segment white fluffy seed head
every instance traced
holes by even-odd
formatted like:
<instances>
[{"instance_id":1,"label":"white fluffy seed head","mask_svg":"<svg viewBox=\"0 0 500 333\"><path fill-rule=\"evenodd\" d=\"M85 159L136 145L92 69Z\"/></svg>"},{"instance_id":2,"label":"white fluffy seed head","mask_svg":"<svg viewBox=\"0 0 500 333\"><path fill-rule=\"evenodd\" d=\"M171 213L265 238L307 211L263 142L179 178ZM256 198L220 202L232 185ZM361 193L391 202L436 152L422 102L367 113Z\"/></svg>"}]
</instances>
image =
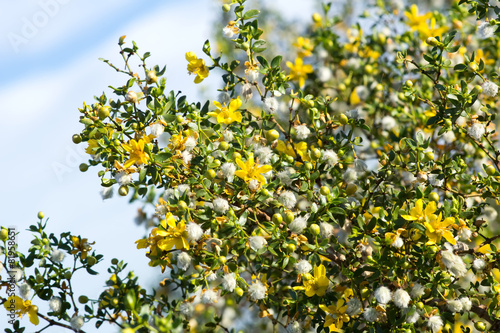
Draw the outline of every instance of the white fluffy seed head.
<instances>
[{"instance_id":1,"label":"white fluffy seed head","mask_svg":"<svg viewBox=\"0 0 500 333\"><path fill-rule=\"evenodd\" d=\"M320 228L320 236L323 238L329 238L333 235L334 229L334 227L330 224L326 222L321 222L319 226Z\"/></svg>"},{"instance_id":2,"label":"white fluffy seed head","mask_svg":"<svg viewBox=\"0 0 500 333\"><path fill-rule=\"evenodd\" d=\"M160 123L154 123L150 125L150 127L151 135L155 137L156 138L160 136L164 133L164 126Z\"/></svg>"},{"instance_id":3,"label":"white fluffy seed head","mask_svg":"<svg viewBox=\"0 0 500 333\"><path fill-rule=\"evenodd\" d=\"M258 251L264 247L267 243L267 242L264 237L260 236L251 236L249 239L250 248L255 251Z\"/></svg>"},{"instance_id":4,"label":"white fluffy seed head","mask_svg":"<svg viewBox=\"0 0 500 333\"><path fill-rule=\"evenodd\" d=\"M290 191L284 191L280 194L279 199L279 200L286 208L290 209L294 208L297 202L297 201L294 194Z\"/></svg>"},{"instance_id":5,"label":"white fluffy seed head","mask_svg":"<svg viewBox=\"0 0 500 333\"><path fill-rule=\"evenodd\" d=\"M191 136L187 138L185 143L184 144L185 150L190 152L191 151L195 148L197 144L197 140L193 137Z\"/></svg>"},{"instance_id":6,"label":"white fluffy seed head","mask_svg":"<svg viewBox=\"0 0 500 333\"><path fill-rule=\"evenodd\" d=\"M309 217L308 213L307 215L303 216L296 217L288 226L291 232L298 234L301 234L303 231L307 226L307 221Z\"/></svg>"},{"instance_id":7,"label":"white fluffy seed head","mask_svg":"<svg viewBox=\"0 0 500 333\"><path fill-rule=\"evenodd\" d=\"M336 165L339 161L338 156L333 150L324 150L322 154L322 161L326 162L328 166L332 167Z\"/></svg>"},{"instance_id":8,"label":"white fluffy seed head","mask_svg":"<svg viewBox=\"0 0 500 333\"><path fill-rule=\"evenodd\" d=\"M378 303L385 304L386 304L390 301L392 296L390 291L387 287L383 286L380 287L376 289L374 294L376 299Z\"/></svg>"},{"instance_id":9,"label":"white fluffy seed head","mask_svg":"<svg viewBox=\"0 0 500 333\"><path fill-rule=\"evenodd\" d=\"M295 321L291 322L286 328L288 333L300 333L302 332L302 328L299 322Z\"/></svg>"},{"instance_id":10,"label":"white fluffy seed head","mask_svg":"<svg viewBox=\"0 0 500 333\"><path fill-rule=\"evenodd\" d=\"M477 141L481 141L483 136L485 132L485 130L484 126L480 122L474 121L467 129L467 133L474 139Z\"/></svg>"},{"instance_id":11,"label":"white fluffy seed head","mask_svg":"<svg viewBox=\"0 0 500 333\"><path fill-rule=\"evenodd\" d=\"M236 282L235 273L228 273L230 274L225 274L222 280L222 286L224 290L231 292L233 292L236 287Z\"/></svg>"},{"instance_id":12,"label":"white fluffy seed head","mask_svg":"<svg viewBox=\"0 0 500 333\"><path fill-rule=\"evenodd\" d=\"M478 271L482 271L485 267L486 266L486 262L481 258L476 258L473 262L473 268Z\"/></svg>"},{"instance_id":13,"label":"white fluffy seed head","mask_svg":"<svg viewBox=\"0 0 500 333\"><path fill-rule=\"evenodd\" d=\"M25 299L28 299L30 296L32 289L29 284L25 283L24 282L21 286L20 284L19 290L21 297Z\"/></svg>"},{"instance_id":14,"label":"white fluffy seed head","mask_svg":"<svg viewBox=\"0 0 500 333\"><path fill-rule=\"evenodd\" d=\"M467 268L461 257L460 257L452 252L452 250L447 250L445 251L441 251L441 261L450 272L453 276L460 277L464 276L467 272Z\"/></svg>"},{"instance_id":15,"label":"white fluffy seed head","mask_svg":"<svg viewBox=\"0 0 500 333\"><path fill-rule=\"evenodd\" d=\"M295 268L299 274L304 274L308 273L312 270L312 266L307 260L301 259L303 260L299 260L295 265Z\"/></svg>"},{"instance_id":16,"label":"white fluffy seed head","mask_svg":"<svg viewBox=\"0 0 500 333\"><path fill-rule=\"evenodd\" d=\"M52 297L49 301L49 306L50 308L53 312L57 313L61 310L62 306L62 301L60 297Z\"/></svg>"},{"instance_id":17,"label":"white fluffy seed head","mask_svg":"<svg viewBox=\"0 0 500 333\"><path fill-rule=\"evenodd\" d=\"M425 293L425 287L419 283L414 283L412 289L410 293L411 297L416 298L418 298L424 295Z\"/></svg>"},{"instance_id":18,"label":"white fluffy seed head","mask_svg":"<svg viewBox=\"0 0 500 333\"><path fill-rule=\"evenodd\" d=\"M228 201L222 198L216 198L213 202L213 206L215 211L220 214L225 214L229 209L229 205Z\"/></svg>"},{"instance_id":19,"label":"white fluffy seed head","mask_svg":"<svg viewBox=\"0 0 500 333\"><path fill-rule=\"evenodd\" d=\"M350 316L355 316L360 314L362 310L362 304L360 300L356 298L352 298L347 302L347 306L346 313Z\"/></svg>"},{"instance_id":20,"label":"white fluffy seed head","mask_svg":"<svg viewBox=\"0 0 500 333\"><path fill-rule=\"evenodd\" d=\"M248 293L250 297L251 300L256 301L265 298L267 289L265 285L260 281L256 279L248 289Z\"/></svg>"},{"instance_id":21,"label":"white fluffy seed head","mask_svg":"<svg viewBox=\"0 0 500 333\"><path fill-rule=\"evenodd\" d=\"M458 300L462 303L462 307L463 311L470 311L472 306L472 304L471 300L467 297L463 297Z\"/></svg>"},{"instance_id":22,"label":"white fluffy seed head","mask_svg":"<svg viewBox=\"0 0 500 333\"><path fill-rule=\"evenodd\" d=\"M296 134L296 138L299 140L303 140L307 139L307 138L311 132L307 126L308 125L299 125L295 127Z\"/></svg>"},{"instance_id":23,"label":"white fluffy seed head","mask_svg":"<svg viewBox=\"0 0 500 333\"><path fill-rule=\"evenodd\" d=\"M436 333L440 331L443 325L443 322L440 316L436 315L432 316L428 319L427 325L432 331L432 333Z\"/></svg>"},{"instance_id":24,"label":"white fluffy seed head","mask_svg":"<svg viewBox=\"0 0 500 333\"><path fill-rule=\"evenodd\" d=\"M264 107L265 111L271 114L275 114L278 109L278 102L276 98L272 97L269 97L264 99Z\"/></svg>"},{"instance_id":25,"label":"white fluffy seed head","mask_svg":"<svg viewBox=\"0 0 500 333\"><path fill-rule=\"evenodd\" d=\"M116 181L119 185L127 185L131 183L132 181L132 176L126 172L123 171L115 175L115 177L114 177Z\"/></svg>"},{"instance_id":26,"label":"white fluffy seed head","mask_svg":"<svg viewBox=\"0 0 500 333\"><path fill-rule=\"evenodd\" d=\"M187 317L190 317L193 313L194 312L194 308L192 304L187 302L184 302L180 304L179 309L180 313Z\"/></svg>"},{"instance_id":27,"label":"white fluffy seed head","mask_svg":"<svg viewBox=\"0 0 500 333\"><path fill-rule=\"evenodd\" d=\"M483 39L487 39L493 37L495 34L496 26L494 25L492 25L488 22L481 22L481 20L477 28L478 38Z\"/></svg>"},{"instance_id":28,"label":"white fluffy seed head","mask_svg":"<svg viewBox=\"0 0 500 333\"><path fill-rule=\"evenodd\" d=\"M78 331L79 330L83 327L84 323L84 320L82 316L75 316L71 318L70 323L70 324L73 329Z\"/></svg>"},{"instance_id":29,"label":"white fluffy seed head","mask_svg":"<svg viewBox=\"0 0 500 333\"><path fill-rule=\"evenodd\" d=\"M218 298L218 293L215 291L211 289L207 289L209 290L205 290L201 295L201 302L204 304L212 304L217 302Z\"/></svg>"},{"instance_id":30,"label":"white fluffy seed head","mask_svg":"<svg viewBox=\"0 0 500 333\"><path fill-rule=\"evenodd\" d=\"M375 308L369 307L370 308L365 308L363 314L364 319L368 322L373 322L377 321L378 317L379 317L379 313Z\"/></svg>"},{"instance_id":31,"label":"white fluffy seed head","mask_svg":"<svg viewBox=\"0 0 500 333\"><path fill-rule=\"evenodd\" d=\"M203 230L199 224L193 222L189 222L186 226L186 231L188 236L188 240L191 241L198 241L203 235Z\"/></svg>"},{"instance_id":32,"label":"white fluffy seed head","mask_svg":"<svg viewBox=\"0 0 500 333\"><path fill-rule=\"evenodd\" d=\"M459 300L451 300L447 302L447 307L450 312L455 313L461 312L463 308L463 305L461 301Z\"/></svg>"},{"instance_id":33,"label":"white fluffy seed head","mask_svg":"<svg viewBox=\"0 0 500 333\"><path fill-rule=\"evenodd\" d=\"M223 177L228 180L227 181L231 183L234 179L234 175L236 170L236 166L233 163L227 162L223 164L222 163L221 170Z\"/></svg>"},{"instance_id":34,"label":"white fluffy seed head","mask_svg":"<svg viewBox=\"0 0 500 333\"><path fill-rule=\"evenodd\" d=\"M497 95L498 91L498 85L493 82L489 81L485 81L482 86L484 94L490 97L494 97Z\"/></svg>"},{"instance_id":35,"label":"white fluffy seed head","mask_svg":"<svg viewBox=\"0 0 500 333\"><path fill-rule=\"evenodd\" d=\"M63 261L65 257L65 253L63 251L56 249L52 251L51 256L51 260L57 263L61 263Z\"/></svg>"},{"instance_id":36,"label":"white fluffy seed head","mask_svg":"<svg viewBox=\"0 0 500 333\"><path fill-rule=\"evenodd\" d=\"M394 303L398 308L403 309L407 308L409 303L411 299L410 295L403 289L399 289L394 292L394 293L392 297Z\"/></svg>"},{"instance_id":37,"label":"white fluffy seed head","mask_svg":"<svg viewBox=\"0 0 500 333\"><path fill-rule=\"evenodd\" d=\"M262 164L268 164L273 156L272 150L270 147L266 146L257 145L254 150L255 156L259 159L259 163Z\"/></svg>"},{"instance_id":38,"label":"white fluffy seed head","mask_svg":"<svg viewBox=\"0 0 500 333\"><path fill-rule=\"evenodd\" d=\"M187 271L191 263L192 259L190 255L186 252L182 252L178 254L177 259L177 267L182 270Z\"/></svg>"}]
</instances>

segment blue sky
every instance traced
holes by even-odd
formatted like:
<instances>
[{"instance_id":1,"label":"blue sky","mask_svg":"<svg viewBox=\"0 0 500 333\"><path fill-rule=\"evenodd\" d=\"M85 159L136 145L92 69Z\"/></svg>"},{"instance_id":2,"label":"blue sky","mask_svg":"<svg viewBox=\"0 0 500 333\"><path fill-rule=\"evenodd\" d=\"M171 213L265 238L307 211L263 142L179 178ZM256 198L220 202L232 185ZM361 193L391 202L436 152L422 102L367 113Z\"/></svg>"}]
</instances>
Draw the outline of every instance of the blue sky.
<instances>
[{"instance_id":1,"label":"blue sky","mask_svg":"<svg viewBox=\"0 0 500 333\"><path fill-rule=\"evenodd\" d=\"M105 269L111 259L117 257L131 263L129 267L142 274L141 283L150 284L158 279L159 271L148 268L144 252L135 249L134 242L145 234L144 228L136 226L133 221L138 206L128 205L128 199L115 196L110 200L102 201L96 167L84 173L79 172L78 165L88 159L83 150L86 145L73 145L71 135L81 132L82 125L78 123L78 109L84 101L90 102L103 91L109 92L108 85L123 85L125 78L97 59L101 57L121 65L117 42L120 35L127 35L127 42L136 41L142 52L151 51L150 65L167 65L167 89L181 90L193 101L200 95L186 69L185 52L192 51L200 55L203 42L211 36L213 23L221 2L205 0L163 1L153 0L146 1L118 0L100 1L42 0L33 1L4 1L0 19L0 68L3 78L0 82L2 157L0 172L3 176L0 225L16 227L21 233L17 241L23 251L29 247L30 235L24 230L36 221L37 212L42 209L49 218L48 230L57 234L68 230L97 243L93 247L105 256L105 262L96 267L102 274L96 277L79 279L75 288L92 298L97 297L107 277ZM287 18L302 18L311 16L315 1L280 1L272 2L285 9ZM216 96L217 80L212 76L203 83L210 96ZM93 325L88 324L83 328L88 332L93 332ZM0 328L6 318L0 314ZM70 264L68 257L64 263Z\"/></svg>"}]
</instances>

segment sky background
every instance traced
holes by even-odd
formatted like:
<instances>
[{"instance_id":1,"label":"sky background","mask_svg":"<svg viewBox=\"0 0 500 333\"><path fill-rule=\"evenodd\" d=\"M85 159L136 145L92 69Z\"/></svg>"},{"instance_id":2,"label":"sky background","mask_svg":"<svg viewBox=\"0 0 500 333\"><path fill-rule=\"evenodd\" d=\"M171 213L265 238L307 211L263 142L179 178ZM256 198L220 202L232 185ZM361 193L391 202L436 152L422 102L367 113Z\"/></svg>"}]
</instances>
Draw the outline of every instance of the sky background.
<instances>
[{"instance_id":1,"label":"sky background","mask_svg":"<svg viewBox=\"0 0 500 333\"><path fill-rule=\"evenodd\" d=\"M97 243L92 247L105 256L105 261L95 267L101 274L95 277L77 278L75 289L92 298L97 298L109 276L105 270L112 258L118 258L130 263L129 268L137 272L143 285L149 286L158 279L159 270L148 268L144 250L136 250L134 242L145 235L144 227L135 226L134 220L138 206L128 204L128 199L115 195L112 199L103 201L99 193L101 189L96 167L83 174L78 169L79 164L89 159L83 151L87 144L74 145L71 140L72 135L81 132L83 125L79 123L79 109L83 102L93 103L93 96L105 92L111 96L108 86L122 86L127 78L97 59L102 57L117 65L122 65L117 42L120 36L127 35L126 42L136 41L142 53L150 51L149 65L167 65L167 90L181 90L191 102L200 97L199 89L204 87L206 96L217 96L218 80L214 74L197 87L187 72L184 56L187 51L193 51L200 56L203 42L212 37L212 27L219 14L220 2L215 0L149 1L114 0L102 1L43 0L39 1L2 1L0 17L0 85L2 154L0 172L3 176L0 225L17 228L20 233L18 243L21 250L26 251L32 238L25 230L37 221L37 212L42 211L50 218L47 230L56 234L68 231ZM280 0L271 2L273 6L279 6L288 19L307 20L313 12L316 0ZM5 327L7 319L4 311L0 309L0 327ZM82 327L87 332L96 332L93 322ZM27 318L23 318L23 324L28 326L28 331L34 331ZM65 264L70 266L70 259L66 257ZM52 327L47 332L58 331ZM43 310L43 304L36 304ZM107 332L116 330L104 328ZM1 274L5 278L5 269Z\"/></svg>"}]
</instances>

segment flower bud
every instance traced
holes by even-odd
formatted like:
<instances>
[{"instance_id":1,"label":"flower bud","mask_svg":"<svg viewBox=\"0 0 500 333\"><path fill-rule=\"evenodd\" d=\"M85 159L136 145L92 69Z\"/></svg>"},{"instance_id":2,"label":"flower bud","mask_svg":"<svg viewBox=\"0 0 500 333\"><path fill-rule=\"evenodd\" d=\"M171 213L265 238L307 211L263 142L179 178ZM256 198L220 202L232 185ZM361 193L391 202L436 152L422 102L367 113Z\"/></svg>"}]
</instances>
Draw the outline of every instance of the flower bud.
<instances>
[{"instance_id":1,"label":"flower bud","mask_svg":"<svg viewBox=\"0 0 500 333\"><path fill-rule=\"evenodd\" d=\"M155 71L148 71L147 74L146 78L146 82L149 84L156 83L157 81L157 77Z\"/></svg>"},{"instance_id":2,"label":"flower bud","mask_svg":"<svg viewBox=\"0 0 500 333\"><path fill-rule=\"evenodd\" d=\"M309 228L312 234L316 236L319 235L320 231L320 229L319 225L315 224L312 224Z\"/></svg>"},{"instance_id":3,"label":"flower bud","mask_svg":"<svg viewBox=\"0 0 500 333\"><path fill-rule=\"evenodd\" d=\"M129 192L128 186L127 185L123 185L119 187L118 194L121 196L126 196Z\"/></svg>"},{"instance_id":4,"label":"flower bud","mask_svg":"<svg viewBox=\"0 0 500 333\"><path fill-rule=\"evenodd\" d=\"M100 108L99 108L98 112L98 116L100 120L103 120L109 116L111 108L110 106L104 106Z\"/></svg>"},{"instance_id":5,"label":"flower bud","mask_svg":"<svg viewBox=\"0 0 500 333\"><path fill-rule=\"evenodd\" d=\"M430 37L426 39L426 43L432 46L436 46L440 43L439 42L435 37Z\"/></svg>"},{"instance_id":6,"label":"flower bud","mask_svg":"<svg viewBox=\"0 0 500 333\"><path fill-rule=\"evenodd\" d=\"M272 218L273 222L277 224L281 224L283 222L283 218L281 214L277 213L275 214L274 214Z\"/></svg>"},{"instance_id":7,"label":"flower bud","mask_svg":"<svg viewBox=\"0 0 500 333\"><path fill-rule=\"evenodd\" d=\"M8 238L8 233L9 235L8 229L2 227L1 231L0 232L0 240L2 241L6 241Z\"/></svg>"},{"instance_id":8,"label":"flower bud","mask_svg":"<svg viewBox=\"0 0 500 333\"><path fill-rule=\"evenodd\" d=\"M82 142L82 138L79 134L74 134L72 137L72 141L76 144L80 144L78 143Z\"/></svg>"},{"instance_id":9,"label":"flower bud","mask_svg":"<svg viewBox=\"0 0 500 333\"><path fill-rule=\"evenodd\" d=\"M496 172L496 170L494 166L493 165L490 165L486 166L485 170L487 174L491 176L495 174Z\"/></svg>"},{"instance_id":10,"label":"flower bud","mask_svg":"<svg viewBox=\"0 0 500 333\"><path fill-rule=\"evenodd\" d=\"M326 196L330 194L330 189L326 186L322 186L320 189L320 193L324 196Z\"/></svg>"},{"instance_id":11,"label":"flower bud","mask_svg":"<svg viewBox=\"0 0 500 333\"><path fill-rule=\"evenodd\" d=\"M222 6L222 10L225 12L229 12L231 7L230 8L230 4L225 4Z\"/></svg>"},{"instance_id":12,"label":"flower bud","mask_svg":"<svg viewBox=\"0 0 500 333\"><path fill-rule=\"evenodd\" d=\"M86 172L87 171L89 166L85 163L81 163L79 166L79 170L82 172Z\"/></svg>"},{"instance_id":13,"label":"flower bud","mask_svg":"<svg viewBox=\"0 0 500 333\"><path fill-rule=\"evenodd\" d=\"M312 20L316 23L322 22L321 21L321 15L318 13L314 13L312 16Z\"/></svg>"},{"instance_id":14,"label":"flower bud","mask_svg":"<svg viewBox=\"0 0 500 333\"><path fill-rule=\"evenodd\" d=\"M126 101L127 101L131 103L137 103L138 99L137 94L133 91L128 91L125 97Z\"/></svg>"},{"instance_id":15,"label":"flower bud","mask_svg":"<svg viewBox=\"0 0 500 333\"><path fill-rule=\"evenodd\" d=\"M41 211L39 211L37 215L37 216L40 220L44 218L44 213Z\"/></svg>"}]
</instances>

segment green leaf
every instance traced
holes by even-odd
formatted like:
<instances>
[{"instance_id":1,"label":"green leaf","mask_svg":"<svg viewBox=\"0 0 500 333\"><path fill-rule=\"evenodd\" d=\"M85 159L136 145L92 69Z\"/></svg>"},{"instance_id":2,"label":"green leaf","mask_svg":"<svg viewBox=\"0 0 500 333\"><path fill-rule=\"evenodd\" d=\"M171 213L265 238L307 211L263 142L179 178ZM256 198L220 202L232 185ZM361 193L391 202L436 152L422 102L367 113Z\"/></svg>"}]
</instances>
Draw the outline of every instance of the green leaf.
<instances>
[{"instance_id":1,"label":"green leaf","mask_svg":"<svg viewBox=\"0 0 500 333\"><path fill-rule=\"evenodd\" d=\"M258 57L257 55L257 60L258 60L262 67L269 67L269 64L267 60L263 57L259 55Z\"/></svg>"},{"instance_id":2,"label":"green leaf","mask_svg":"<svg viewBox=\"0 0 500 333\"><path fill-rule=\"evenodd\" d=\"M248 11L244 14L243 19L247 20L255 17L259 15L260 11L255 9L253 9Z\"/></svg>"},{"instance_id":3,"label":"green leaf","mask_svg":"<svg viewBox=\"0 0 500 333\"><path fill-rule=\"evenodd\" d=\"M202 50L207 56L211 56L210 52L211 50L211 48L209 40L207 39L204 44Z\"/></svg>"},{"instance_id":4,"label":"green leaf","mask_svg":"<svg viewBox=\"0 0 500 333\"><path fill-rule=\"evenodd\" d=\"M271 63L271 67L274 69L279 67L280 65L282 60L282 56L279 55L274 58L273 59Z\"/></svg>"}]
</instances>

